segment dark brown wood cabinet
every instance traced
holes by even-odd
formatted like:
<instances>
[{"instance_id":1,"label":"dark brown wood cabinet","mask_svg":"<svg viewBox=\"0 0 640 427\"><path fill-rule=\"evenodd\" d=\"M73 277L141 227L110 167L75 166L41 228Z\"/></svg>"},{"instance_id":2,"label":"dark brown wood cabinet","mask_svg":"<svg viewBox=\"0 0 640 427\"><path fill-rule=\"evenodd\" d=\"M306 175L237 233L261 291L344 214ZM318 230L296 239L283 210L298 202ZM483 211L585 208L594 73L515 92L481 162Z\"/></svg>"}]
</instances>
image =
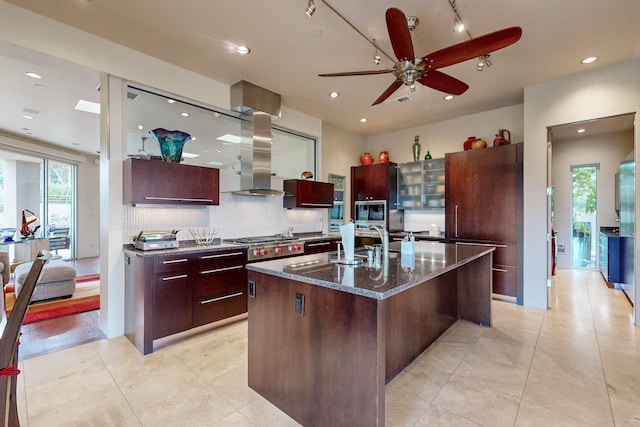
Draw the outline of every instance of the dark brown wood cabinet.
<instances>
[{"instance_id":1,"label":"dark brown wood cabinet","mask_svg":"<svg viewBox=\"0 0 640 427\"><path fill-rule=\"evenodd\" d=\"M125 334L142 354L153 353L153 340L247 312L247 293L246 250L232 248L210 251L178 252L172 255L160 254L156 255L133 250L125 250Z\"/></svg>"},{"instance_id":2,"label":"dark brown wood cabinet","mask_svg":"<svg viewBox=\"0 0 640 427\"><path fill-rule=\"evenodd\" d=\"M193 297L193 327L199 326L247 312L247 272L245 268L246 262L246 254L242 249L222 252L195 254L194 266Z\"/></svg>"},{"instance_id":3,"label":"dark brown wood cabinet","mask_svg":"<svg viewBox=\"0 0 640 427\"><path fill-rule=\"evenodd\" d=\"M329 252L337 250L337 242L341 242L341 238L328 238L326 239L316 239L305 242L304 251L304 255L319 253Z\"/></svg>"},{"instance_id":4,"label":"dark brown wood cabinet","mask_svg":"<svg viewBox=\"0 0 640 427\"><path fill-rule=\"evenodd\" d=\"M493 292L513 297L522 304L522 244L523 222L523 143L445 154L445 174L446 178L445 199L446 240L455 243L483 244L495 246L493 273L494 279Z\"/></svg>"},{"instance_id":5,"label":"dark brown wood cabinet","mask_svg":"<svg viewBox=\"0 0 640 427\"><path fill-rule=\"evenodd\" d=\"M162 204L195 205L219 205L219 169L166 162L159 160L149 160L130 158L124 161L123 168L123 204Z\"/></svg>"},{"instance_id":6,"label":"dark brown wood cabinet","mask_svg":"<svg viewBox=\"0 0 640 427\"><path fill-rule=\"evenodd\" d=\"M392 162L388 162L362 166L351 167L351 192L353 201L380 200L387 200L389 208L395 209L397 188L397 164ZM393 203L391 206L389 200Z\"/></svg>"},{"instance_id":7,"label":"dark brown wood cabinet","mask_svg":"<svg viewBox=\"0 0 640 427\"><path fill-rule=\"evenodd\" d=\"M283 208L331 208L334 204L334 184L330 183L306 180L292 179L294 180L284 180L283 185L285 194L283 198Z\"/></svg>"}]
</instances>

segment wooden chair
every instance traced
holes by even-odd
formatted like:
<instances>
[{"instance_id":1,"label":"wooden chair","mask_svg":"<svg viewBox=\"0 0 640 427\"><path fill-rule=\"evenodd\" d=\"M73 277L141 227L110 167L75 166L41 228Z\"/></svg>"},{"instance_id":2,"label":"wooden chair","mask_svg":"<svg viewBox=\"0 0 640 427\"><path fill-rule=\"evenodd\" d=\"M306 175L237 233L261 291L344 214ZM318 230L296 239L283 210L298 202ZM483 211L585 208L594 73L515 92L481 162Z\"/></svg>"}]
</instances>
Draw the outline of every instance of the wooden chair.
<instances>
[{"instance_id":1,"label":"wooden chair","mask_svg":"<svg viewBox=\"0 0 640 427\"><path fill-rule=\"evenodd\" d=\"M18 368L18 348L20 332L29 304L44 265L51 257L50 252L42 250L33 264L21 291L8 318L0 339L0 420L2 420L2 426L20 426L17 407L16 384L15 378L20 372Z\"/></svg>"}]
</instances>

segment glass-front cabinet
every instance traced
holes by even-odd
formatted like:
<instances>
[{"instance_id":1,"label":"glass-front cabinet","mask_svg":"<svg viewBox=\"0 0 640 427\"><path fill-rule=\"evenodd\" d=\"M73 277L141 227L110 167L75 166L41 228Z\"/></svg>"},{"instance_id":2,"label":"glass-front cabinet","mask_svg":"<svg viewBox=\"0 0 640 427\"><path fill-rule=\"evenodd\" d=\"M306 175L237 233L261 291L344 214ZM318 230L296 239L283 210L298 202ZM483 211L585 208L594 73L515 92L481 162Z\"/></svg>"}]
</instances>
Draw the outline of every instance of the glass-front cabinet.
<instances>
[{"instance_id":1,"label":"glass-front cabinet","mask_svg":"<svg viewBox=\"0 0 640 427\"><path fill-rule=\"evenodd\" d=\"M413 209L430 210L443 210L445 206L445 181L444 158L404 163L398 165L398 208L405 210Z\"/></svg>"}]
</instances>

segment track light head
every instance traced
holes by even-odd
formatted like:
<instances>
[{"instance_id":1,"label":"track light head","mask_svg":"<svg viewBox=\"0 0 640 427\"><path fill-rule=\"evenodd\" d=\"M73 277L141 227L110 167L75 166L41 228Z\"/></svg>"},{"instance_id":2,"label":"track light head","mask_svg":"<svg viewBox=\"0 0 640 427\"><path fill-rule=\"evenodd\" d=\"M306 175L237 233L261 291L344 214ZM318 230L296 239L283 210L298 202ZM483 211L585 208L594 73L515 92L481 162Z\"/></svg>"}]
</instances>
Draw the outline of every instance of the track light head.
<instances>
[{"instance_id":1,"label":"track light head","mask_svg":"<svg viewBox=\"0 0 640 427\"><path fill-rule=\"evenodd\" d=\"M490 67L493 63L487 58L491 55L487 54L485 55L481 55L478 59L477 67L477 71L482 71L486 68Z\"/></svg>"},{"instance_id":2,"label":"track light head","mask_svg":"<svg viewBox=\"0 0 640 427\"><path fill-rule=\"evenodd\" d=\"M463 32L465 28L464 23L460 20L458 16L456 16L454 20L453 27L453 31L458 32Z\"/></svg>"},{"instance_id":3,"label":"track light head","mask_svg":"<svg viewBox=\"0 0 640 427\"><path fill-rule=\"evenodd\" d=\"M315 12L316 7L315 6L314 0L309 0L308 3L305 13L310 17L312 17L312 16Z\"/></svg>"},{"instance_id":4,"label":"track light head","mask_svg":"<svg viewBox=\"0 0 640 427\"><path fill-rule=\"evenodd\" d=\"M410 31L413 31L417 25L418 27L419 21L418 17L414 16L408 16L407 19L407 24Z\"/></svg>"}]
</instances>

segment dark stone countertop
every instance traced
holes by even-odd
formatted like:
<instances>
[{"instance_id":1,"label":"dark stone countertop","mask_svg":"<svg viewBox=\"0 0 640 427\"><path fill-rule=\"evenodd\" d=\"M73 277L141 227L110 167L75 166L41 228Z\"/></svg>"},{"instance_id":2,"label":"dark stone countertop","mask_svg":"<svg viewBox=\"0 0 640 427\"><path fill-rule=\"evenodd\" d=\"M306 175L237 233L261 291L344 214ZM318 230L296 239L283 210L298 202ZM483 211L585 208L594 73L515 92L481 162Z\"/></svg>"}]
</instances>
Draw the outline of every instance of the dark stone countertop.
<instances>
[{"instance_id":1,"label":"dark stone countertop","mask_svg":"<svg viewBox=\"0 0 640 427\"><path fill-rule=\"evenodd\" d=\"M450 244L425 241L416 241L414 255L400 254L401 242L391 242L390 247L391 251L387 267L387 277L384 277L385 266L369 265L366 260L358 266L349 266L337 263L337 252L298 256L293 258L285 258L247 264L248 270L280 277L382 300L427 280L435 277L482 256L494 251L494 247ZM357 251L357 255L366 254L366 252Z\"/></svg>"}]
</instances>

